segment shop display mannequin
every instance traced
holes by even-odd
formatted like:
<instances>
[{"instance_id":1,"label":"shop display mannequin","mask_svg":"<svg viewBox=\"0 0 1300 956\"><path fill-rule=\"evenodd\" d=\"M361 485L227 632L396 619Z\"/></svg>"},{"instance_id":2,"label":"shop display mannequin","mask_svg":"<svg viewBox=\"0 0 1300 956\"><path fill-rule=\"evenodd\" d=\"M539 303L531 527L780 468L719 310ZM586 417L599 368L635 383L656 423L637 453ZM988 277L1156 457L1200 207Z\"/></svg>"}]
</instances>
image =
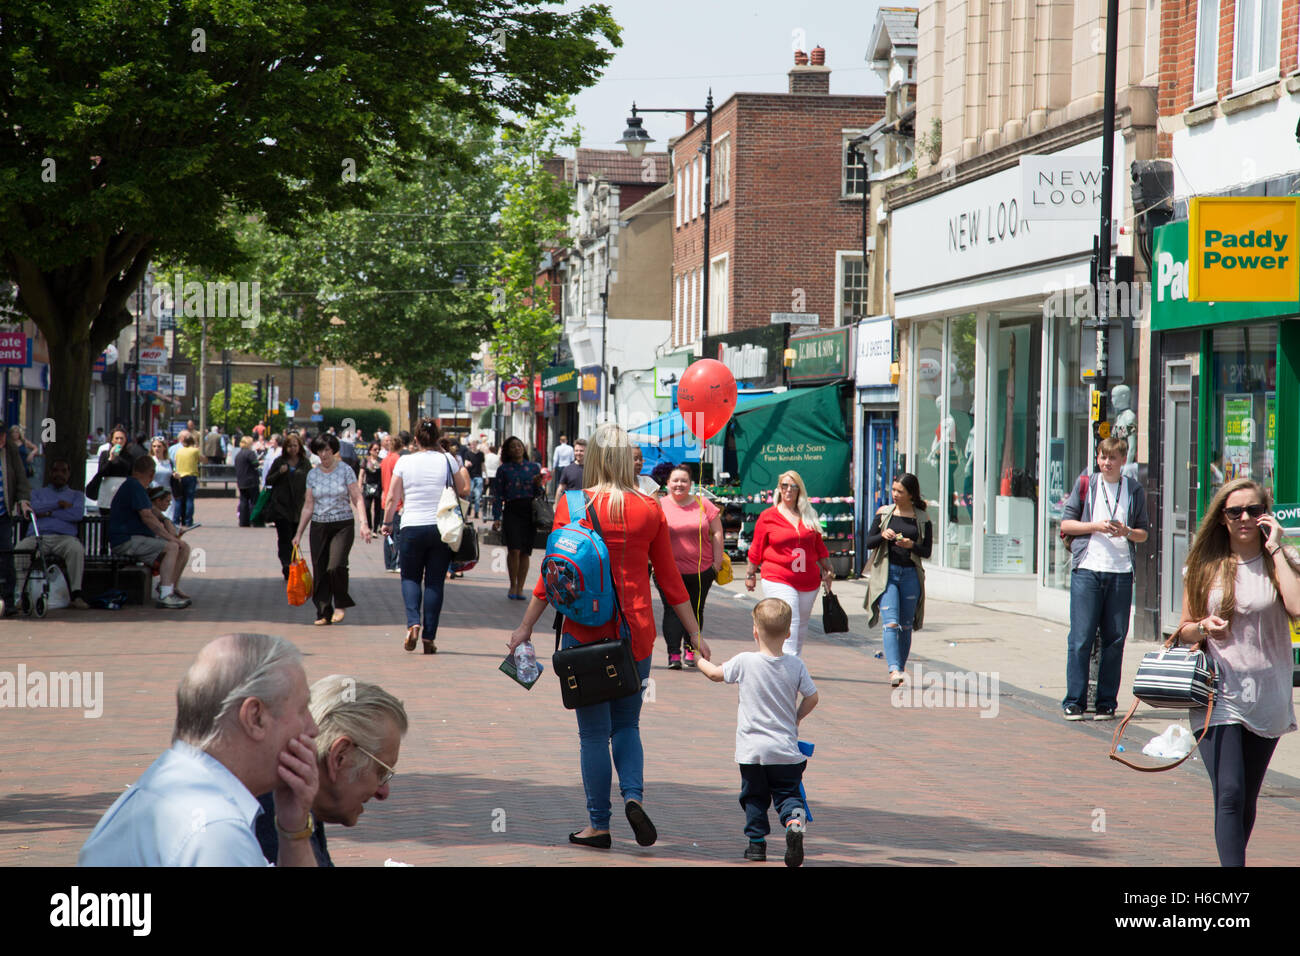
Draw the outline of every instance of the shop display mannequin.
<instances>
[{"instance_id":1,"label":"shop display mannequin","mask_svg":"<svg viewBox=\"0 0 1300 956\"><path fill-rule=\"evenodd\" d=\"M1128 443L1127 461L1122 470L1123 475L1137 478L1136 456L1137 452L1137 444L1135 439L1137 417L1131 406L1131 390L1128 385L1119 384L1112 388L1110 398L1114 412L1114 423L1112 431L1113 436L1126 438Z\"/></svg>"}]
</instances>

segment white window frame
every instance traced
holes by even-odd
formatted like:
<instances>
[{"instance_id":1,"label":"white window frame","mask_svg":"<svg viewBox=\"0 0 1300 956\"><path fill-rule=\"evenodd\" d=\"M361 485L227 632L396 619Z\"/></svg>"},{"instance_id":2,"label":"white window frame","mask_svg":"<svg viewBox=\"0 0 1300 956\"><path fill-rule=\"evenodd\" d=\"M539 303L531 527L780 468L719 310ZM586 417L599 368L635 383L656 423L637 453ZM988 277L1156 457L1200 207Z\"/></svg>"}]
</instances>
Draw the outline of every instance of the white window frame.
<instances>
[{"instance_id":1,"label":"white window frame","mask_svg":"<svg viewBox=\"0 0 1300 956\"><path fill-rule=\"evenodd\" d=\"M1244 5L1241 0L1237 0L1234 11L1233 40L1232 89L1234 93L1244 92L1261 86L1278 79L1280 66L1281 0L1252 0L1254 16L1251 34L1247 39L1250 45L1250 61L1253 71L1241 77L1237 75L1238 54L1242 49L1240 32L1241 18ZM1278 35L1272 40L1277 46L1274 65L1266 70L1257 69L1260 59L1260 32L1263 20L1262 14L1265 4L1274 5L1276 9L1275 23Z\"/></svg>"},{"instance_id":2,"label":"white window frame","mask_svg":"<svg viewBox=\"0 0 1300 956\"><path fill-rule=\"evenodd\" d=\"M863 192L850 193L847 191L849 166L848 159L849 141L861 135L865 131L860 129L842 129L840 145L841 183L841 199L853 199L863 196ZM869 166L864 175L864 185L869 184L870 176ZM869 185L866 191L869 191Z\"/></svg>"},{"instance_id":3,"label":"white window frame","mask_svg":"<svg viewBox=\"0 0 1300 956\"><path fill-rule=\"evenodd\" d=\"M729 253L722 253L713 257L710 264L710 325L711 333L718 334L729 331L729 318L728 314L729 302Z\"/></svg>"},{"instance_id":4,"label":"white window frame","mask_svg":"<svg viewBox=\"0 0 1300 956\"><path fill-rule=\"evenodd\" d=\"M675 347L680 344L680 333L682 309L683 283L680 274L675 277L674 285L675 289L675 298L673 316L672 340Z\"/></svg>"},{"instance_id":5,"label":"white window frame","mask_svg":"<svg viewBox=\"0 0 1300 956\"><path fill-rule=\"evenodd\" d=\"M727 132L713 141L711 148L713 201L715 207L730 200L730 193L731 133Z\"/></svg>"},{"instance_id":6,"label":"white window frame","mask_svg":"<svg viewBox=\"0 0 1300 956\"><path fill-rule=\"evenodd\" d=\"M684 169L679 167L676 172L675 201L675 225L678 229L682 226L683 220L682 214L684 194Z\"/></svg>"},{"instance_id":7,"label":"white window frame","mask_svg":"<svg viewBox=\"0 0 1300 956\"><path fill-rule=\"evenodd\" d=\"M847 321L843 311L844 303L844 286L846 274L845 260L850 258L859 262L862 258L862 249L836 250L835 273L835 326L840 327L845 325ZM869 315L870 309L870 258L868 257L866 268L867 287L864 291L864 309ZM854 317L854 323L870 315Z\"/></svg>"},{"instance_id":8,"label":"white window frame","mask_svg":"<svg viewBox=\"0 0 1300 956\"><path fill-rule=\"evenodd\" d=\"M704 172L702 157L697 155L693 163L695 171L695 189L693 195L694 200L693 211L693 218L697 218L701 215L703 210Z\"/></svg>"}]
</instances>

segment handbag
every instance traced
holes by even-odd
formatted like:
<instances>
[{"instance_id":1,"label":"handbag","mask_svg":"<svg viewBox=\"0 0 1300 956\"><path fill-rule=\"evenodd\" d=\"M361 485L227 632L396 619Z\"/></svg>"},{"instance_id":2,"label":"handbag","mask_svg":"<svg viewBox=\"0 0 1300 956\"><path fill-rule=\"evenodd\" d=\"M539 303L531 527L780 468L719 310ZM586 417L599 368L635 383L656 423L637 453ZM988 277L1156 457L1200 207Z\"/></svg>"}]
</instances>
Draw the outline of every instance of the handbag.
<instances>
[{"instance_id":1,"label":"handbag","mask_svg":"<svg viewBox=\"0 0 1300 956\"><path fill-rule=\"evenodd\" d=\"M729 555L724 552L723 556L722 565L716 575L715 580L716 584L725 585L731 583L734 579L734 574L731 560Z\"/></svg>"},{"instance_id":2,"label":"handbag","mask_svg":"<svg viewBox=\"0 0 1300 956\"><path fill-rule=\"evenodd\" d=\"M293 549L286 588L287 599L291 606L300 606L306 602L313 590L313 581L306 562L296 544Z\"/></svg>"},{"instance_id":3,"label":"handbag","mask_svg":"<svg viewBox=\"0 0 1300 956\"><path fill-rule=\"evenodd\" d=\"M631 646L629 625L623 613L615 586L615 616L619 637L583 644L560 650L562 626L556 628L556 650L552 659L553 668L560 681L563 705L569 710L630 696L641 692L641 681ZM588 509L595 532L601 534L594 507Z\"/></svg>"},{"instance_id":4,"label":"handbag","mask_svg":"<svg viewBox=\"0 0 1300 956\"><path fill-rule=\"evenodd\" d=\"M552 530L554 523L554 509L544 493L534 497L532 501L534 525L536 529L548 532Z\"/></svg>"},{"instance_id":5,"label":"handbag","mask_svg":"<svg viewBox=\"0 0 1300 956\"><path fill-rule=\"evenodd\" d=\"M440 533L441 540L455 552L460 548L466 525L463 515L463 506L455 490L453 473L449 456L446 461L448 472L448 478L439 501L436 517L436 523Z\"/></svg>"},{"instance_id":6,"label":"handbag","mask_svg":"<svg viewBox=\"0 0 1300 956\"><path fill-rule=\"evenodd\" d=\"M1174 646L1175 634L1161 650L1147 653L1140 664L1134 680L1133 692L1135 700L1113 735L1110 758L1134 769L1145 772L1159 772L1177 767L1195 752L1195 747L1175 763L1156 766L1144 766L1133 762L1118 752L1119 742L1140 701L1152 707L1187 710L1204 707L1206 711L1205 725L1196 740L1202 739L1209 728L1218 679L1218 668L1212 658L1198 647Z\"/></svg>"},{"instance_id":7,"label":"handbag","mask_svg":"<svg viewBox=\"0 0 1300 956\"><path fill-rule=\"evenodd\" d=\"M832 592L825 592L823 596L822 608L823 612L823 631L828 634L848 632L849 628L847 614L843 609L837 597Z\"/></svg>"}]
</instances>

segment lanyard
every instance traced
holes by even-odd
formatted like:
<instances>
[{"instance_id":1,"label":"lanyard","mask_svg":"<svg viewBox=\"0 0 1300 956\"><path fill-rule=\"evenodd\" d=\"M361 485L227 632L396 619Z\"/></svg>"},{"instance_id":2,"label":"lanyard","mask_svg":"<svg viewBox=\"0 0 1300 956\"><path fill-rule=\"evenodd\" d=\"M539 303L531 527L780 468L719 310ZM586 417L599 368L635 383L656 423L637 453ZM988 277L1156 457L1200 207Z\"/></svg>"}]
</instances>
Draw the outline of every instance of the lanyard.
<instances>
[{"instance_id":1,"label":"lanyard","mask_svg":"<svg viewBox=\"0 0 1300 956\"><path fill-rule=\"evenodd\" d=\"M1122 486L1117 493L1115 501L1111 502L1107 488L1107 483L1103 478L1102 483L1102 490L1106 505L1109 511L1111 521L1116 520L1116 515L1122 494Z\"/></svg>"}]
</instances>

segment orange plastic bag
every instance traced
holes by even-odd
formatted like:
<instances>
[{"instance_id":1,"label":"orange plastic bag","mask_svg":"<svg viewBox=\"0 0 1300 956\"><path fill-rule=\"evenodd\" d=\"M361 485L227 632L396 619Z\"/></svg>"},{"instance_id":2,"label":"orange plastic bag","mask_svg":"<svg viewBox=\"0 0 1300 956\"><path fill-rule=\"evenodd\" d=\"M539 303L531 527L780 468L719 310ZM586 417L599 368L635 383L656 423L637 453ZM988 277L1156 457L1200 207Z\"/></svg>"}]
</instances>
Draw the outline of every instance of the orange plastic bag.
<instances>
[{"instance_id":1,"label":"orange plastic bag","mask_svg":"<svg viewBox=\"0 0 1300 956\"><path fill-rule=\"evenodd\" d=\"M288 602L293 606L300 606L305 603L311 595L313 590L313 581L306 562L297 546L294 546L286 589Z\"/></svg>"}]
</instances>

